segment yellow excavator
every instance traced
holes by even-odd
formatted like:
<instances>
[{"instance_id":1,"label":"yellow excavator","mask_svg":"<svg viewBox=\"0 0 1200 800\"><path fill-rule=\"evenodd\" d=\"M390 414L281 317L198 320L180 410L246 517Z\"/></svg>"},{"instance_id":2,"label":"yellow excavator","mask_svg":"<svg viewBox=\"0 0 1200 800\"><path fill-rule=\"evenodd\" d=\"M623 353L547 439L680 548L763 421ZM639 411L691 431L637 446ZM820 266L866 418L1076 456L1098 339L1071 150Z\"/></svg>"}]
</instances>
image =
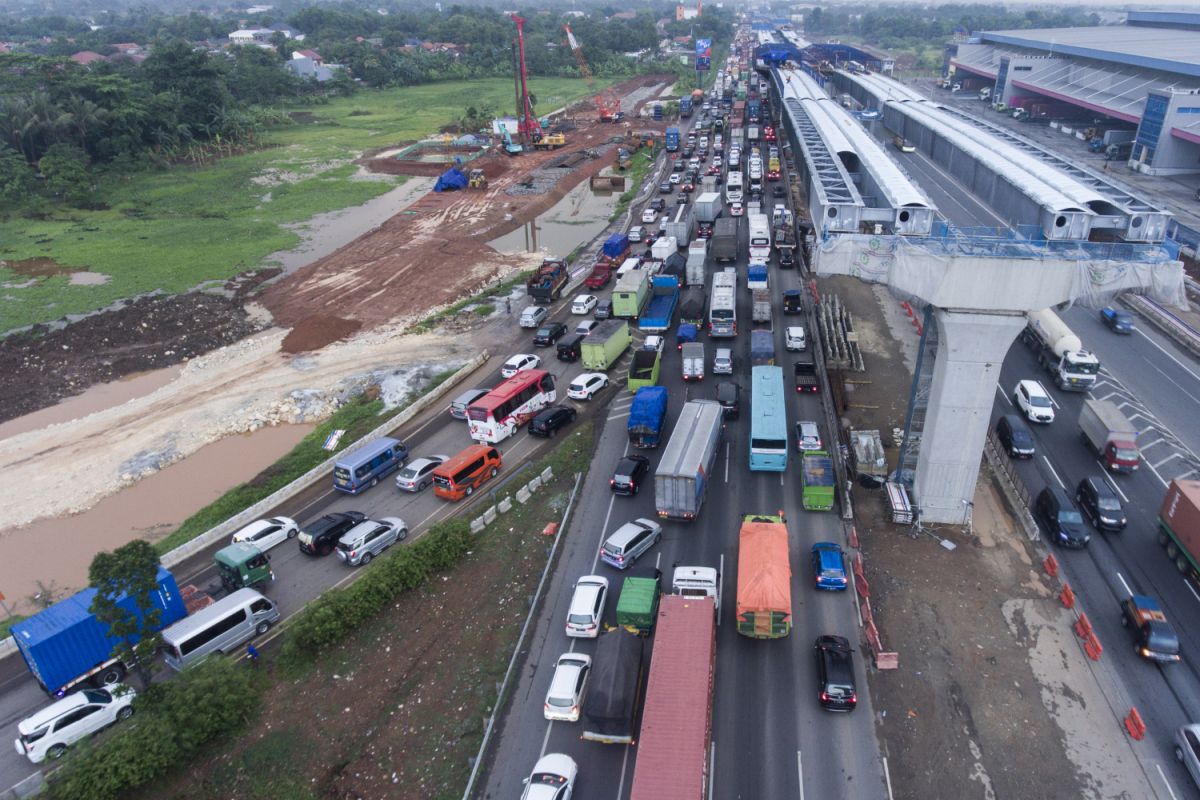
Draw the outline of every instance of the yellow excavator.
<instances>
[{"instance_id":1,"label":"yellow excavator","mask_svg":"<svg viewBox=\"0 0 1200 800\"><path fill-rule=\"evenodd\" d=\"M484 190L488 188L488 180L483 170L477 168L470 171L468 179L468 188Z\"/></svg>"}]
</instances>

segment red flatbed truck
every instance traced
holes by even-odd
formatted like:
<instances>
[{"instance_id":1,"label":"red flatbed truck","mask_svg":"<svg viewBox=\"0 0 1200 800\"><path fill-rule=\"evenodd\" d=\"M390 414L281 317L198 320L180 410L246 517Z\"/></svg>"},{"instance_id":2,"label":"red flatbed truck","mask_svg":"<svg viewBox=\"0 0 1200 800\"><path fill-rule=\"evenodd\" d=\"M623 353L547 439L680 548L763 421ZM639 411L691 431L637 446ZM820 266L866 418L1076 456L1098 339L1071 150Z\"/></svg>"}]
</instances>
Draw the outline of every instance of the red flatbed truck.
<instances>
[{"instance_id":1,"label":"red flatbed truck","mask_svg":"<svg viewBox=\"0 0 1200 800\"><path fill-rule=\"evenodd\" d=\"M665 595L661 599L654 635L653 648L630 800L707 800L710 775L709 751L710 747L715 663L716 608L714 598Z\"/></svg>"}]
</instances>

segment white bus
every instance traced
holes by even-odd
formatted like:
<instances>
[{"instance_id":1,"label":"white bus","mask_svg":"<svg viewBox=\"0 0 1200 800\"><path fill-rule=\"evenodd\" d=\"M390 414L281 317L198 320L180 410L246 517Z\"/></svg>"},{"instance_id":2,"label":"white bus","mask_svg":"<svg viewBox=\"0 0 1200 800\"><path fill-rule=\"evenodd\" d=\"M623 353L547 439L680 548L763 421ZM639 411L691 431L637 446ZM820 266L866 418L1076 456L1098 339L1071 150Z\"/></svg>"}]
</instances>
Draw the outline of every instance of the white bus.
<instances>
[{"instance_id":1,"label":"white bus","mask_svg":"<svg viewBox=\"0 0 1200 800\"><path fill-rule=\"evenodd\" d=\"M748 216L749 228L749 256L751 262L767 263L770 257L771 243L769 219L764 215L755 213Z\"/></svg>"},{"instance_id":2,"label":"white bus","mask_svg":"<svg viewBox=\"0 0 1200 800\"><path fill-rule=\"evenodd\" d=\"M739 171L730 171L727 176L725 189L726 201L730 203L735 202L740 202L743 198L743 174Z\"/></svg>"},{"instance_id":3,"label":"white bus","mask_svg":"<svg viewBox=\"0 0 1200 800\"><path fill-rule=\"evenodd\" d=\"M713 337L736 337L736 270L730 267L714 274L710 296L709 319L709 334Z\"/></svg>"}]
</instances>

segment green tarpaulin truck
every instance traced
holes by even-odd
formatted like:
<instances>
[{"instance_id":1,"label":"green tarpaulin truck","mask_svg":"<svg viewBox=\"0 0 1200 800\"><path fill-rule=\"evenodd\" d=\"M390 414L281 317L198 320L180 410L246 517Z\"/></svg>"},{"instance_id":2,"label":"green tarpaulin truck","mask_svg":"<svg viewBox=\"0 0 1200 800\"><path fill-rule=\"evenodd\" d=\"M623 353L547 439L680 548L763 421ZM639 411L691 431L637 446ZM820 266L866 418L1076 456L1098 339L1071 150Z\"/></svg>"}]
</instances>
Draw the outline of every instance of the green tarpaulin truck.
<instances>
[{"instance_id":1,"label":"green tarpaulin truck","mask_svg":"<svg viewBox=\"0 0 1200 800\"><path fill-rule=\"evenodd\" d=\"M617 605L616 619L619 626L641 636L647 636L651 633L659 602L661 576L657 574L652 577L640 577L632 576L625 578Z\"/></svg>"},{"instance_id":2,"label":"green tarpaulin truck","mask_svg":"<svg viewBox=\"0 0 1200 800\"><path fill-rule=\"evenodd\" d=\"M612 316L616 318L636 320L640 317L650 297L650 284L648 272L643 269L631 269L620 276L614 288L612 296Z\"/></svg>"}]
</instances>

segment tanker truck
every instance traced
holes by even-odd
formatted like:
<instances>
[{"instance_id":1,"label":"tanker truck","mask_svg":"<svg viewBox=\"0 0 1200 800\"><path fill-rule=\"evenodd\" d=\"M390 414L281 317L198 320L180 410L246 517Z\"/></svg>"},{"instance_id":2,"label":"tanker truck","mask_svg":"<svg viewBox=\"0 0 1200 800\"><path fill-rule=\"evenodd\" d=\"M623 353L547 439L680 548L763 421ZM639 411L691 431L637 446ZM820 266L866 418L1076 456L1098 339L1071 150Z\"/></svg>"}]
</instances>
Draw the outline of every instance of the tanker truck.
<instances>
[{"instance_id":1,"label":"tanker truck","mask_svg":"<svg viewBox=\"0 0 1200 800\"><path fill-rule=\"evenodd\" d=\"M1024 341L1035 353L1039 362L1053 377L1059 389L1086 392L1096 383L1100 362L1095 355L1084 349L1080 340L1052 310L1047 309L1027 313L1027 325L1021 336Z\"/></svg>"}]
</instances>

